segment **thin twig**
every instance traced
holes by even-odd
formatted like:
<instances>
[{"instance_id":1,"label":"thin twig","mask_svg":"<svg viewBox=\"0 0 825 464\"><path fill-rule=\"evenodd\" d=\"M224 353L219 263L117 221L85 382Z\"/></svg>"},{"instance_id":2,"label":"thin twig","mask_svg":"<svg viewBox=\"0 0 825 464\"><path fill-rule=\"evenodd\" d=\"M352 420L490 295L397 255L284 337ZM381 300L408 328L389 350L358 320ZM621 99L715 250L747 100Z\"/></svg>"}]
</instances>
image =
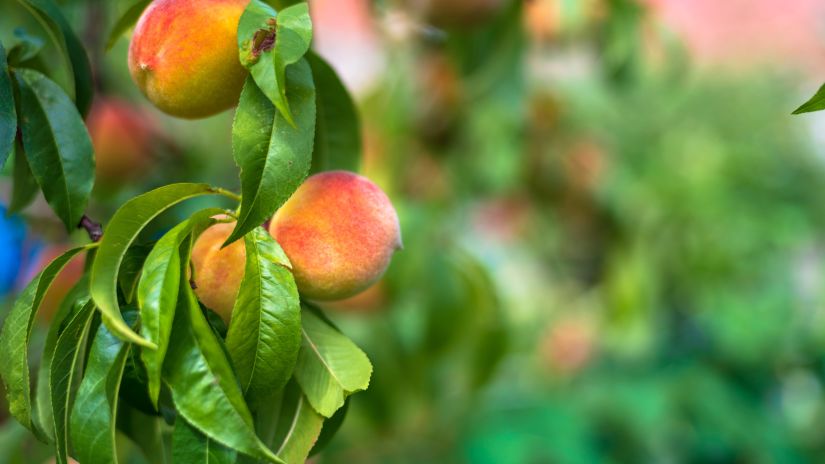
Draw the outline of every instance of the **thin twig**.
<instances>
[{"instance_id":1,"label":"thin twig","mask_svg":"<svg viewBox=\"0 0 825 464\"><path fill-rule=\"evenodd\" d=\"M81 219L80 223L78 224L78 228L82 228L86 230L91 241L94 242L98 242L102 237L103 233L103 229L101 224L93 220L88 216L84 214Z\"/></svg>"}]
</instances>

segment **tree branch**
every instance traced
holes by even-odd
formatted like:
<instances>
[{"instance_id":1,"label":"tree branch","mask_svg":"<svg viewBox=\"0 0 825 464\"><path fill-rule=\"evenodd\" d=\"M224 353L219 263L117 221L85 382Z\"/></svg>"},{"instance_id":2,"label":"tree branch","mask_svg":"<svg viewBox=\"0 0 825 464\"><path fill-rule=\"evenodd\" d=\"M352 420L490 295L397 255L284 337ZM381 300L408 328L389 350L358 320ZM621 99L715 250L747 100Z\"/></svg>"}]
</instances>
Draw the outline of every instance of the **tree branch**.
<instances>
[{"instance_id":1,"label":"tree branch","mask_svg":"<svg viewBox=\"0 0 825 464\"><path fill-rule=\"evenodd\" d=\"M88 216L84 214L81 219L80 223L78 224L78 228L82 228L86 230L91 241L94 242L98 242L102 237L103 233L103 229L100 223L95 222Z\"/></svg>"}]
</instances>

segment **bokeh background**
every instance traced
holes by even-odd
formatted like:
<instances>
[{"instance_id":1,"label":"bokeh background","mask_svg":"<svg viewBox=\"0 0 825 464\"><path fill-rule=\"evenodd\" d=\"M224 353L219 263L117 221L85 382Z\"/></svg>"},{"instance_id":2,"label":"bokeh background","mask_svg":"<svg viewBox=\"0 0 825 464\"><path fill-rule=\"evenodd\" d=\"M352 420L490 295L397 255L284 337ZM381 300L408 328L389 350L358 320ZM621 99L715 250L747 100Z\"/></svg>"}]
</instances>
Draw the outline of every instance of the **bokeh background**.
<instances>
[{"instance_id":1,"label":"bokeh background","mask_svg":"<svg viewBox=\"0 0 825 464\"><path fill-rule=\"evenodd\" d=\"M359 104L364 144L361 172L386 189L400 213L405 244L384 279L358 297L328 306L330 316L366 350L376 367L369 390L351 397L345 423L328 449L312 459L317 463L825 463L825 117L789 115L825 80L825 1L813 0L311 0L316 50L333 63ZM92 216L105 220L127 198L168 182L203 181L234 189L239 186L230 148L231 112L196 122L172 119L147 106L128 77L125 37L104 54L105 33L120 12L120 2L61 1L91 51L99 93L88 122L97 152L98 176ZM58 251L85 237L66 234L40 198L21 215L0 215L0 289L5 313L17 291ZM11 420L0 427L0 463L40 463L50 454ZM37 25L6 2L0 15L0 41L40 32ZM60 299L83 269L74 262L45 303L41 330ZM0 203L9 204L9 172L0 177ZM123 443L124 462L147 462L127 443ZM196 201L172 212L168 220L200 207Z\"/></svg>"}]
</instances>

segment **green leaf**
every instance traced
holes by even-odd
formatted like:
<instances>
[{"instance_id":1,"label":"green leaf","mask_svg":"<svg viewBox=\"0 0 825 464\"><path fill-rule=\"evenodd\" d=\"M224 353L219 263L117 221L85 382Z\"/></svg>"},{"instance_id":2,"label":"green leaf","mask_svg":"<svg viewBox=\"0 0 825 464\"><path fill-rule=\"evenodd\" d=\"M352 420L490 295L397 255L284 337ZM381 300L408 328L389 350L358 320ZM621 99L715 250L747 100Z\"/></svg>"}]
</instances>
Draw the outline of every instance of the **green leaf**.
<instances>
[{"instance_id":1,"label":"green leaf","mask_svg":"<svg viewBox=\"0 0 825 464\"><path fill-rule=\"evenodd\" d=\"M348 398L342 407L337 410L333 416L324 422L320 435L310 451L309 456L313 456L323 450L332 440L337 433L343 423L349 409L350 398Z\"/></svg>"},{"instance_id":2,"label":"green leaf","mask_svg":"<svg viewBox=\"0 0 825 464\"><path fill-rule=\"evenodd\" d=\"M123 34L135 24L143 12L152 0L131 0L128 6L123 13L118 19L110 31L105 46L105 50L109 51Z\"/></svg>"},{"instance_id":3,"label":"green leaf","mask_svg":"<svg viewBox=\"0 0 825 464\"><path fill-rule=\"evenodd\" d=\"M0 331L0 375L5 383L9 412L23 425L43 438L45 436L40 427L32 423L31 406L30 375L28 361L28 346L36 313L44 295L56 276L73 257L86 248L80 247L69 250L55 259L28 284L15 302Z\"/></svg>"},{"instance_id":4,"label":"green leaf","mask_svg":"<svg viewBox=\"0 0 825 464\"><path fill-rule=\"evenodd\" d=\"M312 37L312 26L307 3L301 3L284 9L278 13L270 6L259 0L252 0L247 6L239 21L237 37L241 63L250 70L251 75L257 85L281 113L288 123L295 126L291 109L292 104L287 97L288 86L286 72L288 66L299 61L310 48Z\"/></svg>"},{"instance_id":5,"label":"green leaf","mask_svg":"<svg viewBox=\"0 0 825 464\"><path fill-rule=\"evenodd\" d=\"M7 57L9 65L13 67L31 67L23 65L31 61L37 56L44 46L44 41L40 37L29 35L24 28L17 27L13 32L15 40L13 45L9 48Z\"/></svg>"},{"instance_id":6,"label":"green leaf","mask_svg":"<svg viewBox=\"0 0 825 464\"><path fill-rule=\"evenodd\" d=\"M335 71L324 59L314 53L308 53L307 59L311 67L316 89L316 102L317 112L314 147L311 173L330 170L358 171L362 149L359 116L352 98Z\"/></svg>"},{"instance_id":7,"label":"green leaf","mask_svg":"<svg viewBox=\"0 0 825 464\"><path fill-rule=\"evenodd\" d=\"M17 131L17 118L14 95L11 78L9 72L5 48L0 43L0 168L4 165L6 160L14 147L14 142Z\"/></svg>"},{"instance_id":8,"label":"green leaf","mask_svg":"<svg viewBox=\"0 0 825 464\"><path fill-rule=\"evenodd\" d=\"M242 392L223 347L207 322L189 285L182 279L170 345L163 368L164 380L170 388L173 400L180 416L212 440L250 456L278 463L282 462L256 437L251 414L244 401Z\"/></svg>"},{"instance_id":9,"label":"green leaf","mask_svg":"<svg viewBox=\"0 0 825 464\"><path fill-rule=\"evenodd\" d=\"M223 213L223 209L211 208L199 212L166 233L155 245L145 262L137 293L141 319L141 335L148 341L156 345L157 350L141 350L141 358L147 370L149 396L156 409L160 391L162 367L169 343L178 297L182 269L180 248L185 239L191 235L194 227L206 223L211 223L211 216Z\"/></svg>"},{"instance_id":10,"label":"green leaf","mask_svg":"<svg viewBox=\"0 0 825 464\"><path fill-rule=\"evenodd\" d=\"M122 341L102 323L98 328L89 352L83 379L77 393L70 421L71 440L75 451L74 456L79 462L101 464L118 463L115 437L120 385L131 345Z\"/></svg>"},{"instance_id":11,"label":"green leaf","mask_svg":"<svg viewBox=\"0 0 825 464\"><path fill-rule=\"evenodd\" d=\"M347 396L358 391L365 390L368 386L372 371L372 366L367 357L351 340L310 311L304 310L302 314L302 344L294 374L310 403L317 412L325 417L331 417L344 403Z\"/></svg>"},{"instance_id":12,"label":"green leaf","mask_svg":"<svg viewBox=\"0 0 825 464\"><path fill-rule=\"evenodd\" d=\"M38 185L29 167L23 147L18 138L15 143L15 147L13 171L13 183L10 201L8 210L9 214L19 212L29 205L36 195L38 191Z\"/></svg>"},{"instance_id":13,"label":"green leaf","mask_svg":"<svg viewBox=\"0 0 825 464\"><path fill-rule=\"evenodd\" d=\"M128 248L122 262L118 272L118 281L119 287L124 297L125 302L129 305L133 301L137 286L146 258L153 248L153 244L135 244Z\"/></svg>"},{"instance_id":14,"label":"green leaf","mask_svg":"<svg viewBox=\"0 0 825 464\"><path fill-rule=\"evenodd\" d=\"M94 305L89 301L71 315L65 327L58 337L50 367L49 381L55 441L56 463L61 464L67 464L68 449L70 449L68 431L73 392L77 386L77 378L79 361L85 352L85 339L94 314Z\"/></svg>"},{"instance_id":15,"label":"green leaf","mask_svg":"<svg viewBox=\"0 0 825 464\"><path fill-rule=\"evenodd\" d=\"M178 463L197 464L201 463L206 464L234 464L236 461L236 453L232 450L209 438L188 423L182 418L177 418L172 438L172 448L173 462Z\"/></svg>"},{"instance_id":16,"label":"green leaf","mask_svg":"<svg viewBox=\"0 0 825 464\"><path fill-rule=\"evenodd\" d=\"M232 313L232 320L227 334L226 345L233 361L238 378L250 404L256 404L274 390L282 389L292 374L301 344L300 300L294 279L289 269L290 265L282 249L263 227L258 227L245 236L246 263L244 275Z\"/></svg>"},{"instance_id":17,"label":"green leaf","mask_svg":"<svg viewBox=\"0 0 825 464\"><path fill-rule=\"evenodd\" d=\"M19 0L26 7L44 28L66 62L66 67L70 70L71 84L71 96L80 114L85 116L90 108L94 93L91 68L89 60L82 43L72 30L70 25L61 12L59 7L51 0Z\"/></svg>"},{"instance_id":18,"label":"green leaf","mask_svg":"<svg viewBox=\"0 0 825 464\"><path fill-rule=\"evenodd\" d=\"M23 143L29 166L48 202L68 230L73 230L79 222L87 205L94 181L95 168L92 145L82 119L74 106L59 86L42 74L34 70L21 69L14 71L20 95L21 127Z\"/></svg>"},{"instance_id":19,"label":"green leaf","mask_svg":"<svg viewBox=\"0 0 825 464\"><path fill-rule=\"evenodd\" d=\"M75 312L89 301L88 290L88 280L85 274L68 293L59 306L50 324L39 366L36 387L36 392L32 407L33 420L40 426L43 432L50 440L54 440L54 433L50 382L45 381L50 377L50 370L60 332L67 317Z\"/></svg>"},{"instance_id":20,"label":"green leaf","mask_svg":"<svg viewBox=\"0 0 825 464\"><path fill-rule=\"evenodd\" d=\"M247 78L234 119L233 128L233 153L236 163L240 167L242 197L240 215L235 228L226 243L232 243L268 219L285 202L304 180L310 168L313 145L315 122L315 93L310 67L304 59L287 69L287 82L291 105L294 111L297 127L291 126L264 96L251 78Z\"/></svg>"},{"instance_id":21,"label":"green leaf","mask_svg":"<svg viewBox=\"0 0 825 464\"><path fill-rule=\"evenodd\" d=\"M304 464L311 450L318 439L325 419L312 408L302 391L295 382L290 382L284 392L278 415L278 424L275 435L275 442L280 444L277 452L278 456L288 464Z\"/></svg>"},{"instance_id":22,"label":"green leaf","mask_svg":"<svg viewBox=\"0 0 825 464\"><path fill-rule=\"evenodd\" d=\"M125 340L153 349L158 348L155 344L142 338L124 323L120 314L117 297L118 271L124 256L129 247L143 228L156 216L170 207L184 200L202 195L216 193L214 189L205 184L180 183L167 185L138 196L128 201L115 213L107 227L101 240L96 257L92 266L90 286L92 297L103 316L103 321L113 333Z\"/></svg>"},{"instance_id":23,"label":"green leaf","mask_svg":"<svg viewBox=\"0 0 825 464\"><path fill-rule=\"evenodd\" d=\"M799 114L818 111L825 109L825 83L819 89L814 96L794 111L792 114Z\"/></svg>"}]
</instances>

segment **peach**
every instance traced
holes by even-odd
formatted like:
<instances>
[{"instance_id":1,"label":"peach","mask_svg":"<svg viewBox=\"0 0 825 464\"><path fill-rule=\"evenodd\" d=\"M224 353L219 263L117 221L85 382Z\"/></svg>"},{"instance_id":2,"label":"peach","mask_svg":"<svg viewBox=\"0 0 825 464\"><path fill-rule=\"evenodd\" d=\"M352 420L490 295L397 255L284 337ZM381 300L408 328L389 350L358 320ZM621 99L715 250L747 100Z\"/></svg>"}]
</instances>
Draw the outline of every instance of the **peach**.
<instances>
[{"instance_id":1,"label":"peach","mask_svg":"<svg viewBox=\"0 0 825 464\"><path fill-rule=\"evenodd\" d=\"M310 299L323 301L345 299L364 290L379 279L386 270L395 251L401 247L401 237L398 216L386 194L370 180L356 174L344 171L331 171L314 175L306 180L277 212L271 221L269 231L280 244L290 259L298 288L302 295Z\"/></svg>"},{"instance_id":2,"label":"peach","mask_svg":"<svg viewBox=\"0 0 825 464\"><path fill-rule=\"evenodd\" d=\"M129 48L129 68L133 79L145 96L161 110L171 115L191 119L210 116L236 106L247 72L240 63L237 45L237 27L248 0L155 0L143 13L136 26Z\"/></svg>"},{"instance_id":3,"label":"peach","mask_svg":"<svg viewBox=\"0 0 825 464\"><path fill-rule=\"evenodd\" d=\"M122 100L105 98L96 99L87 119L87 125L95 150L96 172L96 186L109 190L136 180L146 174L152 163L152 140L156 130L149 117L136 107Z\"/></svg>"},{"instance_id":4,"label":"peach","mask_svg":"<svg viewBox=\"0 0 825 464\"><path fill-rule=\"evenodd\" d=\"M228 324L230 320L234 304L244 273L246 259L245 246L243 240L239 240L224 248L221 247L234 228L236 223L217 223L205 230L196 241L192 250L191 261L194 268L194 274L195 292L198 298L205 306L214 311Z\"/></svg>"}]
</instances>

